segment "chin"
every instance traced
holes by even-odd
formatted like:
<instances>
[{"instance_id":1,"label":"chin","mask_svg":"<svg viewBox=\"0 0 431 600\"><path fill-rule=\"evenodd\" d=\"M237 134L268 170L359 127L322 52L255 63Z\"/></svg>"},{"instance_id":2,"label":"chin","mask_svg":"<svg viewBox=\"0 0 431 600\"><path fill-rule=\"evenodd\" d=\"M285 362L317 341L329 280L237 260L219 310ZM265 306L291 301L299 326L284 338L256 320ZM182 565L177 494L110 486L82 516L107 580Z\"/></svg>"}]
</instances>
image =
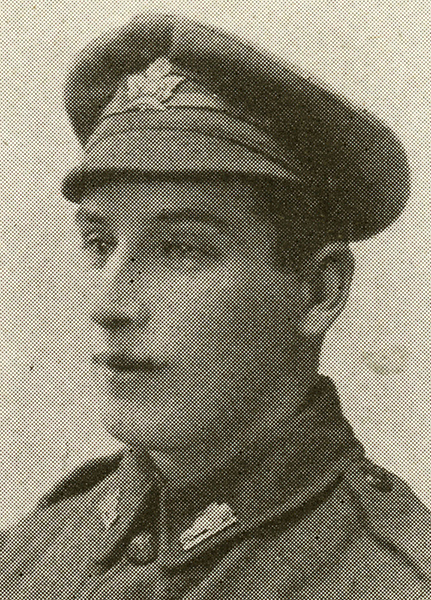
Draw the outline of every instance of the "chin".
<instances>
[{"instance_id":1,"label":"chin","mask_svg":"<svg viewBox=\"0 0 431 600\"><path fill-rule=\"evenodd\" d=\"M113 437L129 446L146 450L152 450L165 451L184 448L191 445L200 445L206 441L210 442L212 436L210 432L212 424L197 421L196 415L180 409L177 403L158 397L157 400L146 398L145 403L140 400L138 404L135 398L130 399L122 397L121 399L113 398L105 404L101 418L105 430Z\"/></svg>"},{"instance_id":2,"label":"chin","mask_svg":"<svg viewBox=\"0 0 431 600\"><path fill-rule=\"evenodd\" d=\"M200 446L205 442L205 438L201 438L196 435L196 431L189 427L190 425L182 427L182 423L164 423L147 421L142 423L137 427L132 424L126 422L115 420L108 421L104 418L103 423L105 428L108 433L122 443L137 450L165 452L180 450L190 446Z\"/></svg>"},{"instance_id":3,"label":"chin","mask_svg":"<svg viewBox=\"0 0 431 600\"><path fill-rule=\"evenodd\" d=\"M232 438L235 431L246 425L251 416L250 403L239 402L238 398L244 397L244 390L238 385L234 386L228 378L210 382L196 378L185 381L182 376L177 379L153 378L151 382L140 385L125 382L120 386L110 387L103 409L103 423L109 434L127 445L153 450L163 451L217 444L225 439L227 435Z\"/></svg>"}]
</instances>

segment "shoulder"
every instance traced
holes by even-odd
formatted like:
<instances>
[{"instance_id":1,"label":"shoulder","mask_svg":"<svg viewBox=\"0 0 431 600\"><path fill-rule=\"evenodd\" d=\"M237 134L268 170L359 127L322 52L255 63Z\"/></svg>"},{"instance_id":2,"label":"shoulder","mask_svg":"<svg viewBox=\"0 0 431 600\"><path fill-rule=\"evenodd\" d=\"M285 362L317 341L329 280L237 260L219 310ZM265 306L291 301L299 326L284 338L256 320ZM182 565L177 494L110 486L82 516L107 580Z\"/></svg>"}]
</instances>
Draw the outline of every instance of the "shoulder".
<instances>
[{"instance_id":1,"label":"shoulder","mask_svg":"<svg viewBox=\"0 0 431 600\"><path fill-rule=\"evenodd\" d=\"M431 581L431 513L402 479L390 472L378 466L368 459L364 458L352 464L346 472L346 481L353 499L370 532L379 543L411 565L425 580Z\"/></svg>"},{"instance_id":2,"label":"shoulder","mask_svg":"<svg viewBox=\"0 0 431 600\"><path fill-rule=\"evenodd\" d=\"M431 591L431 513L400 478L374 464L366 458L358 458L346 466L344 476L326 498L296 521L290 521L287 527L283 526L261 550L257 572L268 571L286 595L293 585L298 591L297 598L344 598L351 600L419 600Z\"/></svg>"},{"instance_id":3,"label":"shoulder","mask_svg":"<svg viewBox=\"0 0 431 600\"><path fill-rule=\"evenodd\" d=\"M3 561L10 562L12 557L27 552L26 547L31 547L37 538L42 549L45 539L47 543L59 534L71 517L85 505L81 500L90 492L100 484L112 473L116 470L123 456L123 452L113 455L89 461L73 471L61 481L41 499L33 511L4 532L0 532L0 571Z\"/></svg>"},{"instance_id":4,"label":"shoulder","mask_svg":"<svg viewBox=\"0 0 431 600\"><path fill-rule=\"evenodd\" d=\"M99 483L117 469L124 455L124 451L119 451L113 455L97 458L85 463L73 471L62 480L39 501L38 508L46 508L63 500L86 492Z\"/></svg>"},{"instance_id":5,"label":"shoulder","mask_svg":"<svg viewBox=\"0 0 431 600\"><path fill-rule=\"evenodd\" d=\"M20 565L28 564L29 573L37 570L37 564L43 555L51 547L62 556L72 548L80 544L79 540L92 535L97 537L100 526L97 513L98 500L104 489L106 480L115 475L123 456L123 452L114 455L90 461L73 471L44 496L35 508L21 520L6 531L6 536L3 540L0 532L0 572L19 577ZM64 531L69 533L64 537Z\"/></svg>"}]
</instances>

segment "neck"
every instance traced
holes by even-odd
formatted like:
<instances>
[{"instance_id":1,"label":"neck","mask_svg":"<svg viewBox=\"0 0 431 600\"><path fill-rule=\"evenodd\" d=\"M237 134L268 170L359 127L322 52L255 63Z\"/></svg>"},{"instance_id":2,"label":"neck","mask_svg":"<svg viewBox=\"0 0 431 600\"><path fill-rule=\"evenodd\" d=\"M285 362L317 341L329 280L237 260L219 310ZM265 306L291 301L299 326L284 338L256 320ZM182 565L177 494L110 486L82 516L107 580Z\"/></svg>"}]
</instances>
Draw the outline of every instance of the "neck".
<instances>
[{"instance_id":1,"label":"neck","mask_svg":"<svg viewBox=\"0 0 431 600\"><path fill-rule=\"evenodd\" d=\"M262 441L267 445L280 434L280 422L289 423L289 417L293 422L296 414L300 412L318 378L317 370L306 378L295 381L284 382L281 391L280 386L277 394L272 394L271 399L267 399L261 403L266 408L252 417L245 427L243 425L234 431L230 428L223 438L211 443L207 441L170 451L151 450L149 453L159 470L167 485L174 488L181 487L209 477L218 470L226 465L243 450Z\"/></svg>"}]
</instances>

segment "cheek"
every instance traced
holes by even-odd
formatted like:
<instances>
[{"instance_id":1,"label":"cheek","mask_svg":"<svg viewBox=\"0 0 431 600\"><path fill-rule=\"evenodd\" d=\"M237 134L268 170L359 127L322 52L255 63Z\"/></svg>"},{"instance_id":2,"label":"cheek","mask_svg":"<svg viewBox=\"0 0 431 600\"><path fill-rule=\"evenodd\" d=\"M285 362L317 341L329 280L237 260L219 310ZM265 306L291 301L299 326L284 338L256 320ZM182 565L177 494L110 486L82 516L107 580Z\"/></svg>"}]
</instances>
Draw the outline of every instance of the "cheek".
<instances>
[{"instance_id":1,"label":"cheek","mask_svg":"<svg viewBox=\"0 0 431 600\"><path fill-rule=\"evenodd\" d=\"M150 328L157 337L164 340L170 346L170 350L187 350L187 355L201 356L203 360L216 355L219 360L227 359L231 355L250 355L263 352L270 348L280 348L285 340L290 337L296 318L297 306L294 282L282 276L262 269L229 269L208 275L185 279L170 288L164 296L164 301L153 313Z\"/></svg>"}]
</instances>

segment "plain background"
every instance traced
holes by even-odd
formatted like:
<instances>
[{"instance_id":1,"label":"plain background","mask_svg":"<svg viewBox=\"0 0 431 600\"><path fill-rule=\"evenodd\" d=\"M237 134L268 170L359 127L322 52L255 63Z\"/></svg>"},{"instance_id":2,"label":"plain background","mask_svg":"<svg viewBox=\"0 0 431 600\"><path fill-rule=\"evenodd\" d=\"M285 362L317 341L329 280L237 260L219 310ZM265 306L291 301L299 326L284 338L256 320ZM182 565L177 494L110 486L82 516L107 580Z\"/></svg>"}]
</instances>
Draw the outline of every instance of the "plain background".
<instances>
[{"instance_id":1,"label":"plain background","mask_svg":"<svg viewBox=\"0 0 431 600\"><path fill-rule=\"evenodd\" d=\"M407 480L422 499L431 506L430 248L429 61L429 9L427 0L179 0L172 2L110 0L4 0L2 11L2 157L0 290L1 322L0 374L0 528L11 524L31 508L38 497L71 468L90 457L102 455L118 447L99 428L92 415L93 390L85 362L85 332L80 321L79 273L75 264L77 241L72 228L72 210L58 193L63 174L79 159L79 148L62 108L62 86L69 65L83 45L110 26L121 24L146 8L185 13L238 32L305 70L385 120L404 142L411 162L413 180L411 201L401 219L387 231L371 240L354 246L357 268L351 298L346 310L328 336L320 368L336 380L346 412L370 457Z\"/></svg>"}]
</instances>

